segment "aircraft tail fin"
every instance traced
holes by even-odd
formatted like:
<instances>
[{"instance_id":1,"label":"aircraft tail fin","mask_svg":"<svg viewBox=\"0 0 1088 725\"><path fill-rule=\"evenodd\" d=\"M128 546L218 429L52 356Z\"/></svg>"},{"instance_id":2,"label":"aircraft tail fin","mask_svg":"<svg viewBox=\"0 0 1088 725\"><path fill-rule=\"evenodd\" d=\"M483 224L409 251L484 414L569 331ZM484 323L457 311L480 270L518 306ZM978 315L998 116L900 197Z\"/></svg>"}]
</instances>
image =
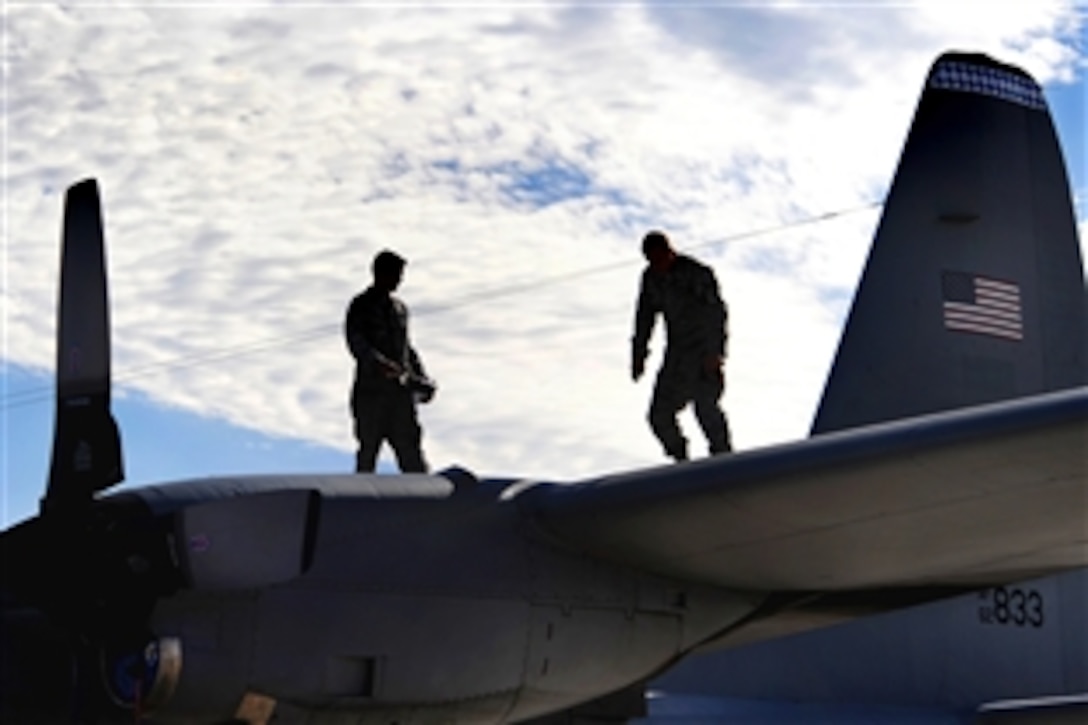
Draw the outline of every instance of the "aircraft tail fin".
<instances>
[{"instance_id":1,"label":"aircraft tail fin","mask_svg":"<svg viewBox=\"0 0 1088 725\"><path fill-rule=\"evenodd\" d=\"M812 435L858 426L1080 386L1086 382L1086 304L1085 281L1066 170L1046 102L1037 83L1024 71L979 54L945 53L931 67L812 429Z\"/></svg>"},{"instance_id":2,"label":"aircraft tail fin","mask_svg":"<svg viewBox=\"0 0 1088 725\"><path fill-rule=\"evenodd\" d=\"M120 438L117 426L110 410L110 329L102 212L97 181L87 179L69 188L66 195L62 239L62 253L58 316L56 374L56 415L51 467L47 492L41 503L43 510L89 502L94 493L123 480Z\"/></svg>"}]
</instances>

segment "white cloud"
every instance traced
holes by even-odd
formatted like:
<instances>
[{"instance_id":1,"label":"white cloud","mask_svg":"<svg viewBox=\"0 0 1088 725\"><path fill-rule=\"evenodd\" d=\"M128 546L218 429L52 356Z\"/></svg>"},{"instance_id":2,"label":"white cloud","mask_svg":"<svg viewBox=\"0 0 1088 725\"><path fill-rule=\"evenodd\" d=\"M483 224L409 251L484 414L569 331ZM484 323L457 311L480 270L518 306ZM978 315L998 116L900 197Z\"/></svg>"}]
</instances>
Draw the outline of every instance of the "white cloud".
<instances>
[{"instance_id":1,"label":"white cloud","mask_svg":"<svg viewBox=\"0 0 1088 725\"><path fill-rule=\"evenodd\" d=\"M661 460L643 420L650 384L627 379L631 311L639 267L637 239L648 226L666 226L685 247L877 200L884 194L928 65L946 47L977 49L1023 64L1042 79L1068 77L1076 59L1066 34L1074 11L1062 4L987 5L984 16L955 4L904 7L677 8L655 3L646 6L326 7L12 7L8 13L7 284L4 294L10 360L50 368L60 194L67 183L92 174L103 181L113 289L117 379L164 402L276 433L350 447L346 400L351 369L338 332L345 303L367 282L369 258L381 247L394 247L411 260L403 292L413 311L416 344L443 387L436 402L422 411L432 462L461 462L484 472L573 477ZM746 447L805 434L876 217L870 210L818 226L700 247L697 254L715 264L731 306L733 343L727 399L737 442Z\"/></svg>"}]
</instances>

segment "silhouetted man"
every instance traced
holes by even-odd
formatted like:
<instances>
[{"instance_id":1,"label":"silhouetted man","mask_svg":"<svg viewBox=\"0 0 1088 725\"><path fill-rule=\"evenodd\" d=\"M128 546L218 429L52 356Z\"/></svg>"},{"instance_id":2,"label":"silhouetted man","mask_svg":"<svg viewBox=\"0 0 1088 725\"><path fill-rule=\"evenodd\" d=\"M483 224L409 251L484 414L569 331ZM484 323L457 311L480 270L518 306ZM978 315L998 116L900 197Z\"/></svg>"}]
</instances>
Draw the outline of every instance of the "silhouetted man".
<instances>
[{"instance_id":1,"label":"silhouetted man","mask_svg":"<svg viewBox=\"0 0 1088 725\"><path fill-rule=\"evenodd\" d=\"M696 417L707 439L711 455L731 452L731 441L727 420L719 404L724 388L724 366L727 336L727 308L721 297L717 281L711 269L688 256L676 253L664 232L650 231L643 239L642 247L649 266L643 272L635 319L631 366L632 379L637 381L643 375L649 340L659 312L664 316L667 342L663 362L658 374L648 415L651 428L663 446L665 453L678 461L688 459L687 442L678 425L676 415L689 403L693 403Z\"/></svg>"},{"instance_id":2,"label":"silhouetted man","mask_svg":"<svg viewBox=\"0 0 1088 725\"><path fill-rule=\"evenodd\" d=\"M356 373L350 401L358 447L356 459L356 472L373 472L382 442L387 440L393 449L401 472L427 472L427 466L421 447L422 432L416 412L416 401L428 403L435 393L435 385L426 375L419 356L411 345L408 334L408 310L404 303L392 294L401 282L406 261L396 253L386 250L376 255L372 263L373 284L351 301L346 314L345 335L348 346L356 362Z\"/></svg>"}]
</instances>

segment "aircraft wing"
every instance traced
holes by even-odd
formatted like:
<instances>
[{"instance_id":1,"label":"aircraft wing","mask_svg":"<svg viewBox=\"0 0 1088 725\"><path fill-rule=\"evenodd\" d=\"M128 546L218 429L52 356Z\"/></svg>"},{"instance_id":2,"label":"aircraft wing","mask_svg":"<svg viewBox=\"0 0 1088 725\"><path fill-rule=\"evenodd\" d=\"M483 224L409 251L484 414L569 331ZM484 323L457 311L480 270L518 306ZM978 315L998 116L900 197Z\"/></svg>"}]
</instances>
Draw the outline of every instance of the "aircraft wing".
<instances>
[{"instance_id":1,"label":"aircraft wing","mask_svg":"<svg viewBox=\"0 0 1088 725\"><path fill-rule=\"evenodd\" d=\"M562 541L592 553L664 575L739 589L771 592L840 591L881 588L978 586L1027 578L1088 564L1088 387L814 437L802 442L560 486L539 486L527 492L527 505L543 529Z\"/></svg>"}]
</instances>

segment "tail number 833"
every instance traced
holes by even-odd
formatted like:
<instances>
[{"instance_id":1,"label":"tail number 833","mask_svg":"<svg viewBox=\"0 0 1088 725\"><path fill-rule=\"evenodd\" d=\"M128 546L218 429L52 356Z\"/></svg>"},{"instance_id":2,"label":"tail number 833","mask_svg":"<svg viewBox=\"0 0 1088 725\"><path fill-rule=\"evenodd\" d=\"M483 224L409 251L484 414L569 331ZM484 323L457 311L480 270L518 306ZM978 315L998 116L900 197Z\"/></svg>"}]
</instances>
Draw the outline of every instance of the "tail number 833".
<instances>
[{"instance_id":1,"label":"tail number 833","mask_svg":"<svg viewBox=\"0 0 1088 725\"><path fill-rule=\"evenodd\" d=\"M1045 603L1042 594L1038 590L1013 587L997 587L980 593L981 602L978 611L979 621L983 624L1041 628L1045 622Z\"/></svg>"}]
</instances>

